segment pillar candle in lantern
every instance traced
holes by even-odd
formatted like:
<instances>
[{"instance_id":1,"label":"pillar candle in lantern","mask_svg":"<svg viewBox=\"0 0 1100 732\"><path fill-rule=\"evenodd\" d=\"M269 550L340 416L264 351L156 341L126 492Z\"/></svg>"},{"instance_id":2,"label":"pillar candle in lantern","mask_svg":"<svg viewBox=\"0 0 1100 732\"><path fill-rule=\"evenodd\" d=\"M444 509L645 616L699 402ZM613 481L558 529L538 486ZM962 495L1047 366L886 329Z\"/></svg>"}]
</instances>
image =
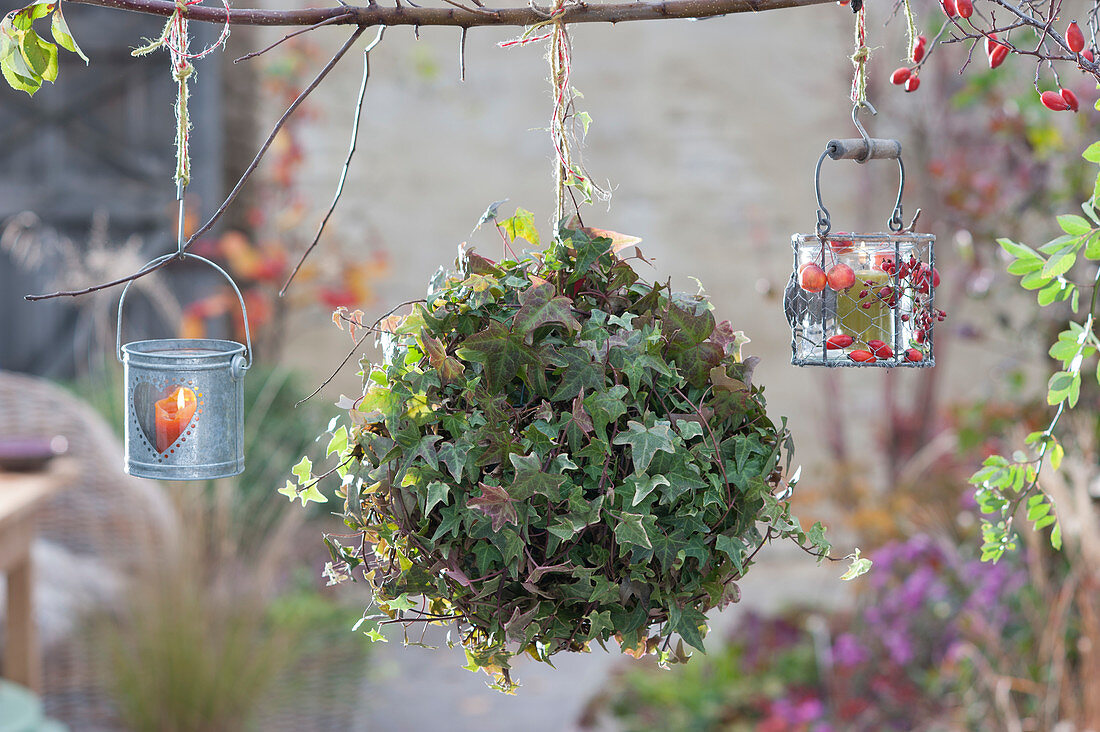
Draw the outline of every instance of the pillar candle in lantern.
<instances>
[{"instance_id":1,"label":"pillar candle in lantern","mask_svg":"<svg viewBox=\"0 0 1100 732\"><path fill-rule=\"evenodd\" d=\"M196 409L196 398L194 392L188 387L176 387L174 391L167 397L155 403L155 423L157 450L165 453L178 439L180 435L190 422Z\"/></svg>"}]
</instances>

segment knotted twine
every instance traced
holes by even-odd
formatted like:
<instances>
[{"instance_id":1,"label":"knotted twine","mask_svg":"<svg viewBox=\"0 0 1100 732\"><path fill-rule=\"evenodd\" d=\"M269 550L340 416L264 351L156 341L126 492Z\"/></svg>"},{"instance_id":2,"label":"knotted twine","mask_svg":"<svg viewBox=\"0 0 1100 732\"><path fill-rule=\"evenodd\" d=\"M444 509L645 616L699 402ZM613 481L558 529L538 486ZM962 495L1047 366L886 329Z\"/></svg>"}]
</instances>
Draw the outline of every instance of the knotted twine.
<instances>
[{"instance_id":1,"label":"knotted twine","mask_svg":"<svg viewBox=\"0 0 1100 732\"><path fill-rule=\"evenodd\" d=\"M205 57L224 44L230 33L228 0L223 0L226 18L220 38L198 54L189 53L188 21L185 14L188 6L198 4L203 0L176 0L176 6L159 37L132 51L132 56L143 56L163 47L169 50L173 78L177 83L177 97L174 109L176 120L176 168L174 177L181 192L189 183L190 174L189 135L191 127L188 108L189 93L188 82L195 72L191 61Z\"/></svg>"},{"instance_id":2,"label":"knotted twine","mask_svg":"<svg viewBox=\"0 0 1100 732\"><path fill-rule=\"evenodd\" d=\"M853 103L859 105L867 101L867 84L866 65L871 56L871 50L866 44L866 25L865 21L866 9L865 3L856 14L855 33L855 48L851 60L855 68L850 95Z\"/></svg>"}]
</instances>

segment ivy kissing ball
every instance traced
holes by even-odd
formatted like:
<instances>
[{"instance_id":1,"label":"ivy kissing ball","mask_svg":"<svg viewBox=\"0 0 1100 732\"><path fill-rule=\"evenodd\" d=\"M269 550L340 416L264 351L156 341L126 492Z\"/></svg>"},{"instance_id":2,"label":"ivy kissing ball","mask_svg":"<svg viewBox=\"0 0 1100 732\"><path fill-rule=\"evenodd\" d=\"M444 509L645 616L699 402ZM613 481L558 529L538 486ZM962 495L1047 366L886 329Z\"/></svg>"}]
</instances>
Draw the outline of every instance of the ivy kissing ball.
<instances>
[{"instance_id":1,"label":"ivy kissing ball","mask_svg":"<svg viewBox=\"0 0 1100 732\"><path fill-rule=\"evenodd\" d=\"M777 494L784 484L781 463L792 447L784 421L779 427L766 415L763 389L751 382L755 358L741 358L743 335L726 322L716 323L708 299L642 281L621 244L638 241L598 230L562 227L548 249L496 262L472 252L461 253L454 272L437 272L424 300L380 328L382 363L363 367L364 394L347 409L349 425L331 426L330 454L338 453L347 533L324 538L334 561L325 569L332 582L363 576L373 587L375 607L356 626L378 639L381 624L408 628L421 623L456 624L470 669L491 673L496 688L512 690L511 658L522 653L544 662L561 651L583 651L613 639L630 655L656 654L664 664L688 659L686 645L703 651L707 611L739 599L739 581L764 543L783 536L821 557L829 550L820 523L805 532ZM309 469L297 472L300 485L313 484ZM516 236L515 219L497 225Z\"/></svg>"}]
</instances>

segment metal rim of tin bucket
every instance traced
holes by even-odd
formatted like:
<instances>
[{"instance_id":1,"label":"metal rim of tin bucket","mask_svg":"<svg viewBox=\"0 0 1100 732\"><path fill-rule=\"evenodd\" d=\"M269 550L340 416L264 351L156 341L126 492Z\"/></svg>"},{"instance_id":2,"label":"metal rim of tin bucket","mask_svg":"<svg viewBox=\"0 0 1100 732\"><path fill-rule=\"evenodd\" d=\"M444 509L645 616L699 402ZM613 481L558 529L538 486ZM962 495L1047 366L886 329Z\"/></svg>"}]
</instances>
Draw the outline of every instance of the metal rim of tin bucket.
<instances>
[{"instance_id":1,"label":"metal rim of tin bucket","mask_svg":"<svg viewBox=\"0 0 1100 732\"><path fill-rule=\"evenodd\" d=\"M245 363L240 367L243 372L252 366L252 350L246 306L241 292L232 277L220 266L204 257L186 252L166 254L149 262L142 268L142 272L175 257L196 259L208 265L220 273L229 283L236 295L241 307L246 343L243 347L245 352ZM124 302L133 280L126 284L120 298L117 317L116 334L116 356L120 362L123 362L122 330ZM212 339L155 339L161 342L198 341L206 341L212 344L218 343L233 344L238 347L242 346L235 341ZM130 349L135 346L153 341L146 340L127 343L125 348ZM224 356L224 352L212 354L205 357L211 358ZM137 351L145 355L154 355L144 351ZM178 355L170 357L178 358Z\"/></svg>"}]
</instances>

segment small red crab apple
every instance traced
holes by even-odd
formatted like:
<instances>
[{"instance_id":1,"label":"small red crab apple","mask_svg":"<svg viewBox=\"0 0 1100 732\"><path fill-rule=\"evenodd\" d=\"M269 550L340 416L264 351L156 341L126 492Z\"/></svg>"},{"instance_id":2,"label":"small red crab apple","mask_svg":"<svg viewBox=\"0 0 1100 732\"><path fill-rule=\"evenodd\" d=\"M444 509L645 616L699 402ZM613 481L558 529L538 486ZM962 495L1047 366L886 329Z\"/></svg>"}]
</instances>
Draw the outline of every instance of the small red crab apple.
<instances>
[{"instance_id":1,"label":"small red crab apple","mask_svg":"<svg viewBox=\"0 0 1100 732\"><path fill-rule=\"evenodd\" d=\"M855 284L855 274L852 268L848 265L844 263L839 263L830 268L827 274L827 282L829 287L836 291L846 290Z\"/></svg>"},{"instance_id":2,"label":"small red crab apple","mask_svg":"<svg viewBox=\"0 0 1100 732\"><path fill-rule=\"evenodd\" d=\"M828 282L827 274L817 263L809 262L802 265L799 269L799 279L801 288L807 291L816 293L824 290Z\"/></svg>"}]
</instances>

